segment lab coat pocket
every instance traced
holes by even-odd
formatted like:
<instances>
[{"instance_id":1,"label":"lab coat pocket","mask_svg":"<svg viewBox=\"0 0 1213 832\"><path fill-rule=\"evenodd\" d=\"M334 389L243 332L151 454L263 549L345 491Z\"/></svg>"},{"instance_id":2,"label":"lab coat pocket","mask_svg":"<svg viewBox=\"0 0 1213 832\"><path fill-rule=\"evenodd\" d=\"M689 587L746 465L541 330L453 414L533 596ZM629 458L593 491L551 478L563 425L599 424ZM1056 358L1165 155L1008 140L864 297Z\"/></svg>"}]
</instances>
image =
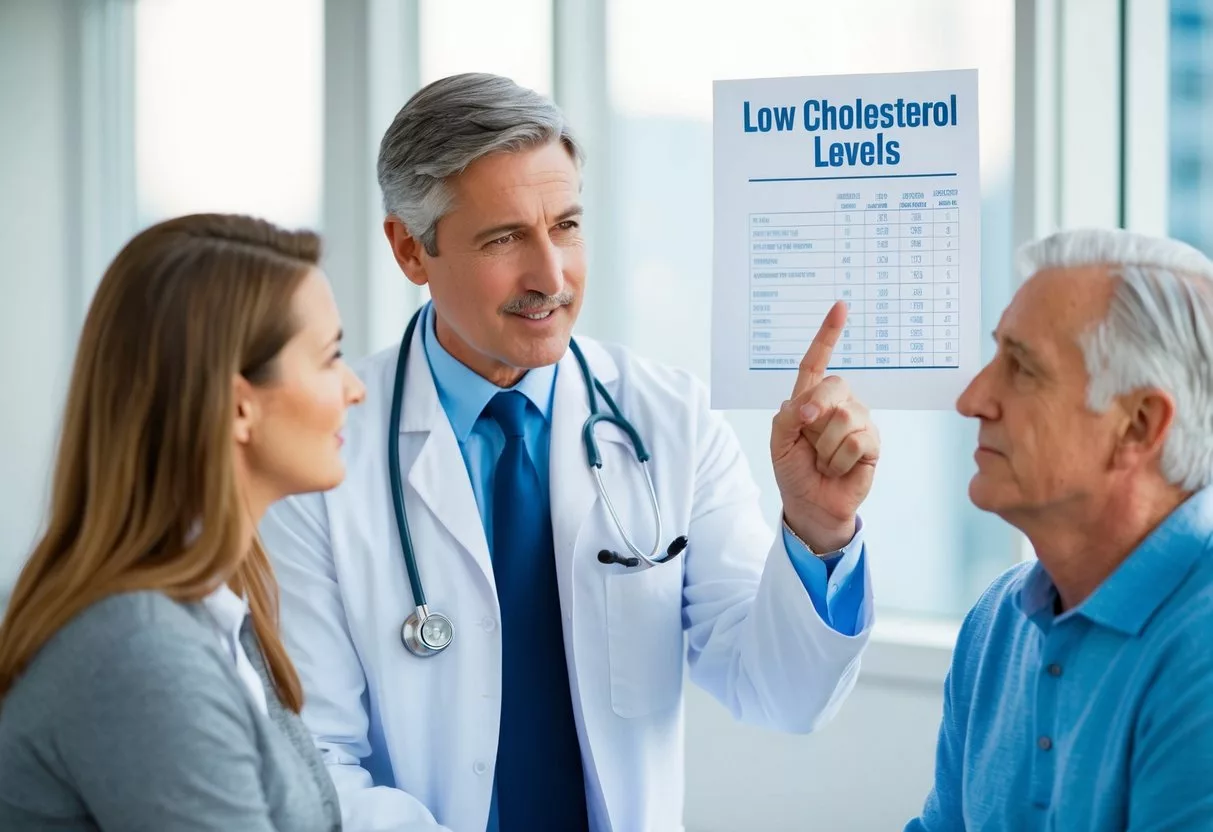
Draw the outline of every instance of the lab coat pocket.
<instances>
[{"instance_id":1,"label":"lab coat pocket","mask_svg":"<svg viewBox=\"0 0 1213 832\"><path fill-rule=\"evenodd\" d=\"M612 708L620 717L635 718L673 707L679 701L683 676L684 648L681 608L683 580L681 558L675 558L672 562L645 569L630 569L608 575L606 583L608 642Z\"/></svg>"}]
</instances>

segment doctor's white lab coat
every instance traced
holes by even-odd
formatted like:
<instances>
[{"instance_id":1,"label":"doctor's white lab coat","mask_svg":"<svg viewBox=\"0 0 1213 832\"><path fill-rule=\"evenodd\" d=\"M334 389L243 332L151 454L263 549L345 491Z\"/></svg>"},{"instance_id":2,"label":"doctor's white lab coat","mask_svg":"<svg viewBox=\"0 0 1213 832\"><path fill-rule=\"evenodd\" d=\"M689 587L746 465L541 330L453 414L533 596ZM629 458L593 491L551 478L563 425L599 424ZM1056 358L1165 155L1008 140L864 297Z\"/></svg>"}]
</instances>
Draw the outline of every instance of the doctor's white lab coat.
<instances>
[{"instance_id":1,"label":"doctor's white lab coat","mask_svg":"<svg viewBox=\"0 0 1213 832\"><path fill-rule=\"evenodd\" d=\"M830 718L853 687L873 619L870 593L863 603L863 631L848 638L821 621L786 553L782 539L762 518L757 488L729 423L710 409L705 388L689 375L641 360L626 350L581 338L588 362L647 444L664 526L662 547L680 533L689 537L688 549L666 565L630 569L597 561L600 549L625 550L593 482L581 436L588 409L585 387L571 351L560 361L553 398L550 459L551 510L566 651L592 830L622 832L682 830L684 783L682 689L686 656L692 678L744 722L790 732L808 732ZM333 491L291 498L272 508L260 530L281 584L283 638L302 678L306 701L303 713L336 783L348 832L449 829L455 832L484 832L489 814L500 716L501 646L497 600L487 540L458 444L437 395L417 328L409 357L401 424L388 426L397 349L374 355L357 368L367 387L366 404L351 411L346 433L347 478ZM453 619L453 644L438 656L417 659L401 644L401 625L414 607L391 504L387 452L387 430L398 430L407 515L428 605ZM632 538L643 548L653 541L653 521L643 477L625 435L612 425L598 426L607 490Z\"/></svg>"}]
</instances>

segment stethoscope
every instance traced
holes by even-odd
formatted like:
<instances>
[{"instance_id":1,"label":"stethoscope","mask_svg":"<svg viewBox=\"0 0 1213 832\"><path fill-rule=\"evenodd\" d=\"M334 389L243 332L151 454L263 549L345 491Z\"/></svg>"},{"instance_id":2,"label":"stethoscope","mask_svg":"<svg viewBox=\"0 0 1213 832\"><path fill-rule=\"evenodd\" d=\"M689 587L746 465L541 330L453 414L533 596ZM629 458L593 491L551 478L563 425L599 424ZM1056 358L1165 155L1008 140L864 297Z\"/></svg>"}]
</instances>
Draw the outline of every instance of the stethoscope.
<instances>
[{"instance_id":1,"label":"stethoscope","mask_svg":"<svg viewBox=\"0 0 1213 832\"><path fill-rule=\"evenodd\" d=\"M651 457L637 431L624 416L604 386L594 377L576 340L570 339L570 348L577 362L586 387L590 414L583 425L582 432L588 463L599 493L620 535L632 556L623 556L605 548L597 554L602 564L619 564L625 567L637 567L642 563L651 568L680 554L689 545L686 536L679 536L670 543L662 557L658 556L662 534L662 518L649 466ZM429 657L444 651L453 641L454 627L449 617L428 608L416 561L405 510L399 456L399 428L408 356L415 330L423 310L418 310L410 320L400 344L390 410L388 445L389 473L395 517L415 607L403 624L401 638L406 648L418 657ZM644 476L656 529L654 547L646 554L634 544L624 528L602 481L602 459L594 433L595 426L602 422L614 424L628 435ZM599 412L597 395L601 395L609 407L609 412Z\"/></svg>"}]
</instances>

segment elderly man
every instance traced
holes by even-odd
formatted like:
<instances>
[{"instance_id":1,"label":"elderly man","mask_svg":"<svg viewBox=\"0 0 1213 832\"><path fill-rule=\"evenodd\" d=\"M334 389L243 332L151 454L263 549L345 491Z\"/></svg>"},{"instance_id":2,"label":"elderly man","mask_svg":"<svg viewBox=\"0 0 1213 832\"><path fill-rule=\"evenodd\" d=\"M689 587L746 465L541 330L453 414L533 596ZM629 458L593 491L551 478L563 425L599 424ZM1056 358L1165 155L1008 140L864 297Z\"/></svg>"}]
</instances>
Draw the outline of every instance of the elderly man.
<instances>
[{"instance_id":1,"label":"elderly man","mask_svg":"<svg viewBox=\"0 0 1213 832\"><path fill-rule=\"evenodd\" d=\"M960 413L980 420L976 474L970 484L971 501L1021 529L1033 546L1038 560L1014 567L994 582L964 621L947 682L934 788L908 832L1065 830L1153 830L1177 832L1213 829L1213 500L1213 263L1185 244L1118 231L1079 231L1054 235L1023 250L1025 281L996 329L997 353L958 400Z\"/></svg>"},{"instance_id":2,"label":"elderly man","mask_svg":"<svg viewBox=\"0 0 1213 832\"><path fill-rule=\"evenodd\" d=\"M341 488L279 504L261 528L282 585L284 639L303 681L304 713L338 789L348 831L449 828L461 832L541 830L675 830L683 823L683 669L741 720L787 731L809 731L831 716L852 687L873 617L858 508L870 487L880 444L865 408L826 369L846 313L837 305L805 356L790 398L773 420L770 450L784 509L783 528L774 533L761 516L757 490L733 432L695 379L616 347L571 337L586 279L578 145L553 103L500 77L467 74L437 81L411 98L385 133L378 162L387 240L404 275L432 295L395 347L360 364L369 403L346 427L347 478Z\"/></svg>"}]
</instances>

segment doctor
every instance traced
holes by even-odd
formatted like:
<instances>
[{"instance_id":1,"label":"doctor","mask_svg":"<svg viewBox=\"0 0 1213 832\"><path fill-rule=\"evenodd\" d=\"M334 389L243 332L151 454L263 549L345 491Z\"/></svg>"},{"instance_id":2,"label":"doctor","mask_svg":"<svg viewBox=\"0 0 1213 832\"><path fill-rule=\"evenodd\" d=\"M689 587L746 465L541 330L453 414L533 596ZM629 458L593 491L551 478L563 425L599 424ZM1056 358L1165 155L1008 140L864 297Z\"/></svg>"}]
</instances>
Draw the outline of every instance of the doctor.
<instances>
[{"instance_id":1,"label":"doctor","mask_svg":"<svg viewBox=\"0 0 1213 832\"><path fill-rule=\"evenodd\" d=\"M465 75L439 80L417 93L398 114L381 143L378 172L387 214L383 229L404 275L432 295L397 346L361 364L368 404L350 416L346 434L347 478L339 489L280 502L260 528L281 580L283 634L306 691L303 715L335 780L348 830L673 830L682 829L684 655L692 678L746 723L806 733L831 718L854 684L873 617L858 508L871 486L880 441L866 411L840 378L823 375L846 313L835 306L803 361L791 395L773 419L770 451L783 503L782 530L772 532L736 437L694 377L586 338L569 340L584 296L586 258L579 203L581 151L554 103L499 76Z\"/></svg>"}]
</instances>

